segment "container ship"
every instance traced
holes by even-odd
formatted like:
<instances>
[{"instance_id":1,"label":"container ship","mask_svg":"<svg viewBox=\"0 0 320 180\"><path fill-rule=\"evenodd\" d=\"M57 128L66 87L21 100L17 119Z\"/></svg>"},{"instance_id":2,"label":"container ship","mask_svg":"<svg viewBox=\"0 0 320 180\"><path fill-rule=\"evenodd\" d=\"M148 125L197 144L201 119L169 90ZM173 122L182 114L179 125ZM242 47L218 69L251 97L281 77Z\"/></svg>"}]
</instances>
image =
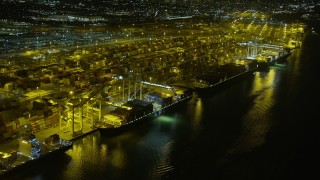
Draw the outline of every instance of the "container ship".
<instances>
[{"instance_id":1,"label":"container ship","mask_svg":"<svg viewBox=\"0 0 320 180\"><path fill-rule=\"evenodd\" d=\"M159 92L152 92L145 95L143 100L137 99L130 100L120 106L115 108L103 116L100 121L96 122L95 126L99 131L103 135L113 135L118 134L130 128L147 120L150 120L166 112L174 110L178 106L186 102L192 98L193 91L190 88L180 87L177 86L167 91L173 93Z\"/></svg>"},{"instance_id":2,"label":"container ship","mask_svg":"<svg viewBox=\"0 0 320 180\"><path fill-rule=\"evenodd\" d=\"M202 95L210 93L216 90L218 90L231 84L237 80L247 77L252 76L257 70L257 64L255 63L251 63L247 65L240 65L232 63L231 63L220 66L220 68L210 73L196 77L193 81L194 88L197 93Z\"/></svg>"},{"instance_id":3,"label":"container ship","mask_svg":"<svg viewBox=\"0 0 320 180\"><path fill-rule=\"evenodd\" d=\"M44 159L51 157L55 157L55 155L61 154L73 147L73 142L66 140L60 138L58 134L53 134L46 138L44 142L40 143L33 133L28 133L26 134L22 134L18 141L18 149L10 152L0 152L0 177L6 177L18 172L24 168L28 168L33 167L36 163L43 162Z\"/></svg>"}]
</instances>

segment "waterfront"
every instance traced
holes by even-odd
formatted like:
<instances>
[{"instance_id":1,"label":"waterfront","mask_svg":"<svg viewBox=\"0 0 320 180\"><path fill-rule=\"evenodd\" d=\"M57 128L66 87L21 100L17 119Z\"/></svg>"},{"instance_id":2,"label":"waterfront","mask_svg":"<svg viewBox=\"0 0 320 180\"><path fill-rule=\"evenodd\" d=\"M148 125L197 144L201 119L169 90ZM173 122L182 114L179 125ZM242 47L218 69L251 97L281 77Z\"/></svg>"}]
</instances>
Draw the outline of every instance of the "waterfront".
<instances>
[{"instance_id":1,"label":"waterfront","mask_svg":"<svg viewBox=\"0 0 320 180\"><path fill-rule=\"evenodd\" d=\"M72 45L67 50L62 45L53 50L51 45L44 44L44 48L4 55L10 55L2 61L2 85L1 92L3 108L0 126L1 131L0 142L4 143L19 137L19 128L29 122L34 133L40 133L45 130L59 126L59 133L73 137L87 133L86 124L89 129L98 121L102 121L102 109L111 102L117 104L121 101L129 100L136 97L136 93L131 94L132 90L136 92L136 83L140 83L145 82L143 86L152 85L146 91L152 90L155 84L168 85L187 81L192 86L196 84L207 85L220 81L236 74L240 70L246 70L240 66L248 67L251 59L257 58L257 61L269 61L288 51L288 47L292 47L290 37L296 37L304 31L304 24L293 24L288 26L288 30L280 24L270 26L260 22L241 22L239 28L247 27L243 31L253 33L253 36L243 36L244 32L238 33L237 27L240 23L236 21L213 24L208 22L200 25L196 22L188 21L183 23L187 28L183 34L179 26L168 22L164 24L153 23L139 26L146 31L155 26L166 30L165 35L157 34L155 38L137 40L138 36L115 39L111 42L100 43L95 45L85 43ZM251 41L261 30L268 30L269 44L258 44ZM121 26L116 29L123 31L132 26L130 24L125 27ZM16 106L22 107L20 113L11 113L16 111ZM282 43L279 47L279 34L283 38ZM301 44L299 39L295 44ZM227 27L220 28L222 24ZM100 94L103 99L99 98Z\"/></svg>"},{"instance_id":2,"label":"waterfront","mask_svg":"<svg viewBox=\"0 0 320 180\"><path fill-rule=\"evenodd\" d=\"M311 165L319 160L319 149L315 144L319 142L318 127L319 112L317 113L317 105L313 105L312 101L318 105L319 100L317 84L315 73L318 63L314 63L319 56L319 52L313 52L319 47L319 43L312 42L314 47L302 48L304 52L294 51L287 65L276 65L266 72L257 72L253 77L238 82L230 87L218 92L200 97L194 96L186 105L175 112L146 123L116 137L104 138L98 132L75 141L73 149L66 152L66 155L54 158L49 164L42 164L7 179L88 179L92 178L99 179L255 179L281 179L293 177L307 179L313 176L319 176L316 171L317 167ZM316 42L320 37L310 37Z\"/></svg>"}]
</instances>

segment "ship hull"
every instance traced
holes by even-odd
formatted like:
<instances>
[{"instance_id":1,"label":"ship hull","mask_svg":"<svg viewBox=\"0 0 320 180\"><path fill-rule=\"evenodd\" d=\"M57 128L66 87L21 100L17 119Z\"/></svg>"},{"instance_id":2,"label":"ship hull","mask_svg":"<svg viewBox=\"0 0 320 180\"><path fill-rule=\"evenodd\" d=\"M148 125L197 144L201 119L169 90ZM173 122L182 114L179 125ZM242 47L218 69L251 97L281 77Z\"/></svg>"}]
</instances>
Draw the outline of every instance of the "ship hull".
<instances>
[{"instance_id":1,"label":"ship hull","mask_svg":"<svg viewBox=\"0 0 320 180\"><path fill-rule=\"evenodd\" d=\"M126 124L119 127L103 126L98 126L96 127L102 136L113 136L118 135L131 129L137 126L150 121L154 119L158 116L171 112L173 112L175 109L180 107L187 102L192 98L192 94L188 94L188 96L186 96L182 99L167 106L161 109L160 111L156 111L144 116L136 118L136 120L130 121L132 122Z\"/></svg>"},{"instance_id":2,"label":"ship hull","mask_svg":"<svg viewBox=\"0 0 320 180\"><path fill-rule=\"evenodd\" d=\"M101 135L106 136L113 136L118 135L124 132L126 132L131 129L146 122L147 122L155 117L155 116L153 113L144 117L140 117L140 119L135 120L130 123L123 125L119 127L105 126L98 126L97 128Z\"/></svg>"},{"instance_id":3,"label":"ship hull","mask_svg":"<svg viewBox=\"0 0 320 180\"><path fill-rule=\"evenodd\" d=\"M15 166L2 166L1 169L0 177L11 178L9 177L16 174L16 173L30 169L32 170L36 165L41 165L44 163L50 162L52 160L58 156L63 155L65 152L73 147L73 144L70 140L70 144L62 146L59 147L59 148L49 151L46 152L42 154L37 158L32 159L30 158L24 157L23 155L17 154L17 156L16 161L19 162L13 165Z\"/></svg>"},{"instance_id":4,"label":"ship hull","mask_svg":"<svg viewBox=\"0 0 320 180\"><path fill-rule=\"evenodd\" d=\"M257 69L253 68L249 70L238 74L234 76L227 78L224 80L215 84L209 85L206 87L195 87L195 92L200 95L210 95L215 92L218 91L219 91L229 86L242 79L249 78L249 77L253 77L253 74L257 71L255 70Z\"/></svg>"}]
</instances>

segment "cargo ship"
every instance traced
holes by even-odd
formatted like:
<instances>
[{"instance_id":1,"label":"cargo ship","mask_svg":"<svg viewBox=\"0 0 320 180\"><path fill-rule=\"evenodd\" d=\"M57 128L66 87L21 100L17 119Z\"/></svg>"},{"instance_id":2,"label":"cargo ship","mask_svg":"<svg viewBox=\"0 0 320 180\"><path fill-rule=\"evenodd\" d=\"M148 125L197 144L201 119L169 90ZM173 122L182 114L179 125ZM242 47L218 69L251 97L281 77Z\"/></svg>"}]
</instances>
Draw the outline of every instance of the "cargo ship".
<instances>
[{"instance_id":1,"label":"cargo ship","mask_svg":"<svg viewBox=\"0 0 320 180\"><path fill-rule=\"evenodd\" d=\"M247 65L239 65L232 63L231 63L220 66L220 68L215 71L199 76L194 79L193 78L193 83L195 91L196 92L201 95L211 93L216 90L219 90L225 87L242 78L248 77L253 75L257 70L257 64L255 63L251 63Z\"/></svg>"},{"instance_id":2,"label":"cargo ship","mask_svg":"<svg viewBox=\"0 0 320 180\"><path fill-rule=\"evenodd\" d=\"M113 135L118 134L130 128L147 120L153 119L158 116L165 113L165 112L172 111L178 106L191 99L193 94L192 90L188 88L175 86L169 89L168 91L173 93L159 92L152 92L145 95L143 100L137 99L130 100L120 106L116 107L111 111L104 115L101 119L101 121L96 121L95 126L99 131L103 135Z\"/></svg>"},{"instance_id":3,"label":"cargo ship","mask_svg":"<svg viewBox=\"0 0 320 180\"><path fill-rule=\"evenodd\" d=\"M41 143L35 136L35 135L31 133L22 134L17 143L19 148L10 152L0 152L0 177L7 177L26 168L32 167L36 164L50 157L55 157L55 155L61 154L73 147L73 142L66 140L60 138L58 134L53 134L46 138L44 142Z\"/></svg>"},{"instance_id":4,"label":"cargo ship","mask_svg":"<svg viewBox=\"0 0 320 180\"><path fill-rule=\"evenodd\" d=\"M285 64L287 63L287 59L291 54L291 52L289 51L285 51L278 54L282 54L277 57L273 56L272 57L268 57L267 56L266 61L261 61L253 60L257 65L257 71L266 72L268 72L270 70L270 66L272 66L278 64Z\"/></svg>"}]
</instances>

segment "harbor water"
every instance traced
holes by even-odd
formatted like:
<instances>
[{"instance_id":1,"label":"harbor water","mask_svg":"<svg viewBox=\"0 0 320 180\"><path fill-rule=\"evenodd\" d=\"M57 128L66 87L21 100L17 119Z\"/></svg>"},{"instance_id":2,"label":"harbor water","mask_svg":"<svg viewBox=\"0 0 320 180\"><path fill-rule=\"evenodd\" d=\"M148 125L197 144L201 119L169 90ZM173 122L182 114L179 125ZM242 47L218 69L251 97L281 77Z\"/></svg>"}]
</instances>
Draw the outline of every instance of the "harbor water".
<instances>
[{"instance_id":1,"label":"harbor water","mask_svg":"<svg viewBox=\"0 0 320 180\"><path fill-rule=\"evenodd\" d=\"M210 93L199 95L195 93L193 98L174 112L167 113L117 136L107 137L102 136L97 132L76 140L72 149L60 156L50 159L49 162L38 164L7 179L107 179L111 180L124 179L228 179L232 180L249 179L282 179L290 177L300 177L304 179L316 175L316 168L310 164L317 162L319 152L315 144L320 141L317 134L319 114L312 103L319 104L319 94L315 85L320 81L314 81L313 64L307 67L306 63L311 63L319 54L307 56L303 49L293 51L286 64L277 64L270 67L269 71L257 72L247 79L243 79L221 90Z\"/></svg>"}]
</instances>

